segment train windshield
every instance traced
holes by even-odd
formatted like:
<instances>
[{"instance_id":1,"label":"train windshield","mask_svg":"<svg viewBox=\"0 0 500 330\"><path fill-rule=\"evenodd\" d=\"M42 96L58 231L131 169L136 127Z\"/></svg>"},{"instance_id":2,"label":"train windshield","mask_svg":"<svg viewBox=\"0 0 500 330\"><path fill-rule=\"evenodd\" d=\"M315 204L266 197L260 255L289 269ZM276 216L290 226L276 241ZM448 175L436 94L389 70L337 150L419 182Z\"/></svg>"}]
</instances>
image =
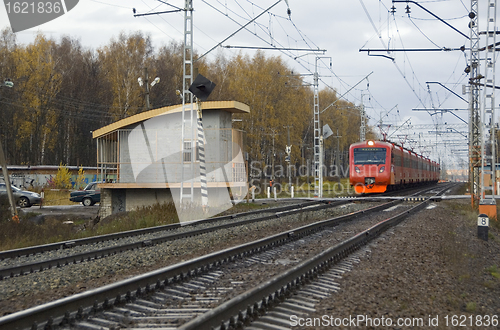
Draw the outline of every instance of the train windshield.
<instances>
[{"instance_id":1,"label":"train windshield","mask_svg":"<svg viewBox=\"0 0 500 330\"><path fill-rule=\"evenodd\" d=\"M358 165L369 164L385 164L386 160L386 148L356 148L353 150L354 164Z\"/></svg>"}]
</instances>

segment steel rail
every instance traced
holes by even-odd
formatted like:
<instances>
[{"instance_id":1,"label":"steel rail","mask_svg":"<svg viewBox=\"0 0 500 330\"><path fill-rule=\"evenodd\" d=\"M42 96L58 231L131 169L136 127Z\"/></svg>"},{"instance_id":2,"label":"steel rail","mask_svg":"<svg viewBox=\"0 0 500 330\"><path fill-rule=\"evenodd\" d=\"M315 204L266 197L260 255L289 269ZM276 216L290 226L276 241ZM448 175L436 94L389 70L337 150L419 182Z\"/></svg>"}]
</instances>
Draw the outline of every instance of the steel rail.
<instances>
[{"instance_id":1,"label":"steel rail","mask_svg":"<svg viewBox=\"0 0 500 330\"><path fill-rule=\"evenodd\" d=\"M426 198L425 200L412 208L390 218L380 222L368 229L361 232L349 239L330 248L306 261L252 289L224 303L212 310L188 322L179 328L179 330L209 330L217 327L226 328L230 326L237 327L243 324L248 324L258 316L262 310L280 302L296 288L311 278L331 267L342 259L381 234L389 228L398 224L408 216L418 212L430 202L432 198ZM450 187L445 187L437 195L443 194Z\"/></svg>"},{"instance_id":2,"label":"steel rail","mask_svg":"<svg viewBox=\"0 0 500 330\"><path fill-rule=\"evenodd\" d=\"M336 206L351 202L346 200L337 202L325 203L321 203L317 206L318 203L306 203L306 206L299 206L295 205L294 208L286 207L274 208L273 212L267 211L272 214L255 219L250 219L231 222L208 228L196 229L179 233L167 234L163 236L146 240L131 243L127 243L66 256L41 261L25 263L21 265L0 268L0 280L11 277L28 274L38 271L42 271L56 267L58 268L66 265L84 262L102 258L124 252L184 238L191 237L227 228L239 226L254 222L263 221L286 215L290 215L307 211L315 211ZM215 221L210 218L211 222ZM226 217L231 219L231 216Z\"/></svg>"},{"instance_id":3,"label":"steel rail","mask_svg":"<svg viewBox=\"0 0 500 330\"><path fill-rule=\"evenodd\" d=\"M50 251L72 248L73 247L93 244L101 242L113 240L153 233L161 231L170 231L185 226L193 226L229 219L234 219L253 214L267 213L284 211L299 207L304 207L324 203L326 201L316 200L306 200L302 203L272 208L267 208L211 218L191 221L187 223L181 224L180 223L158 226L102 235L79 239L64 241L53 243L10 250L4 251L0 251L0 260L24 256L28 256Z\"/></svg>"},{"instance_id":4,"label":"steel rail","mask_svg":"<svg viewBox=\"0 0 500 330\"><path fill-rule=\"evenodd\" d=\"M161 288L171 283L180 281L191 276L209 271L212 268L229 261L261 251L267 248L284 244L320 230L325 227L331 226L354 218L363 214L367 214L391 207L403 201L395 200L368 209L321 221L290 230L255 241L212 253L138 276L102 287L64 298L39 306L4 316L0 318L0 330L27 329L38 329L38 324L49 327L53 324L63 324L84 318L86 314L93 313L134 299L157 288Z\"/></svg>"},{"instance_id":5,"label":"steel rail","mask_svg":"<svg viewBox=\"0 0 500 330\"><path fill-rule=\"evenodd\" d=\"M213 268L231 260L263 251L265 249L284 244L320 230L325 227L333 226L361 215L378 211L399 204L403 200L396 200L367 209L307 225L252 242L206 255L173 265L99 288L88 291L15 313L0 317L0 330L30 329L35 330L41 328L49 329L58 324L69 324L77 320L81 320L89 315L133 300L156 289L160 289L172 283L180 282L194 275L205 273Z\"/></svg>"},{"instance_id":6,"label":"steel rail","mask_svg":"<svg viewBox=\"0 0 500 330\"><path fill-rule=\"evenodd\" d=\"M189 223L183 224L178 223L139 229L110 234L102 235L79 239L65 241L54 243L35 246L16 249L4 251L0 251L0 260L24 256L28 256L49 251L57 250L75 247L77 246L88 245L111 240L118 240L118 239L152 233L160 231L167 231L179 228L183 226L195 226L200 224L213 222L228 219L233 219L251 214L256 214L270 212L276 212L299 206L306 206L321 203L320 201L306 201L303 203L273 208L268 208L217 217L207 219L190 221Z\"/></svg>"}]
</instances>

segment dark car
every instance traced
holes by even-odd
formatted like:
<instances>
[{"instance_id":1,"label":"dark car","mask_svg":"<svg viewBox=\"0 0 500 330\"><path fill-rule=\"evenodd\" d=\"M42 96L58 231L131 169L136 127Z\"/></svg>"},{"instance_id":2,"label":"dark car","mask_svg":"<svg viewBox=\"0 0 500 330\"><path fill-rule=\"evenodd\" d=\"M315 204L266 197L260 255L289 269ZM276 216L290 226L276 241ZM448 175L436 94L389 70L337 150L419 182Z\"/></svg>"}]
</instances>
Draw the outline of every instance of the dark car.
<instances>
[{"instance_id":1,"label":"dark car","mask_svg":"<svg viewBox=\"0 0 500 330\"><path fill-rule=\"evenodd\" d=\"M91 182L86 186L84 190L74 191L70 193L70 201L75 202L81 202L85 206L91 206L100 201L100 189L98 186L99 182Z\"/></svg>"},{"instance_id":2,"label":"dark car","mask_svg":"<svg viewBox=\"0 0 500 330\"><path fill-rule=\"evenodd\" d=\"M39 194L34 192L22 190L14 186L11 186L13 194L14 199L17 205L23 208L30 207L36 204L40 204L42 199ZM5 183L0 183L0 197L8 199L7 189Z\"/></svg>"}]
</instances>

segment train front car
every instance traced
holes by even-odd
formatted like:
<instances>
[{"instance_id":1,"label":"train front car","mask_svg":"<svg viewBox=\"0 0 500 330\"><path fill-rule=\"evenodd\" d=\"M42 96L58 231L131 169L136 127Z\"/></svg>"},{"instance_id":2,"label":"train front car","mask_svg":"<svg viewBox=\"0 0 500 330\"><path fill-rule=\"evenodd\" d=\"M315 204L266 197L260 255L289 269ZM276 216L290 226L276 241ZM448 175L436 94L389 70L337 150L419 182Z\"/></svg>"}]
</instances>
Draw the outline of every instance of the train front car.
<instances>
[{"instance_id":1,"label":"train front car","mask_svg":"<svg viewBox=\"0 0 500 330\"><path fill-rule=\"evenodd\" d=\"M381 193L386 191L387 186L391 184L391 156L392 144L386 142L374 141L371 140L352 144L349 151L349 158L350 168L349 167L350 185L354 187L356 194L371 193Z\"/></svg>"}]
</instances>

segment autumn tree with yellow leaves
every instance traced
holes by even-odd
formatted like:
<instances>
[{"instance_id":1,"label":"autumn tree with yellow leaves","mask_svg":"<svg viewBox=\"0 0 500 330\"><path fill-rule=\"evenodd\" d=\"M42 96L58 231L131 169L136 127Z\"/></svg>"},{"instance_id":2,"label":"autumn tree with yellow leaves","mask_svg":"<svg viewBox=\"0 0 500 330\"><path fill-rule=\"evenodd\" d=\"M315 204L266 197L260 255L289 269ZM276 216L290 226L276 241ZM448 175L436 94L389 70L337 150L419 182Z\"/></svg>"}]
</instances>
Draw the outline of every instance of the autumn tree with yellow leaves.
<instances>
[{"instance_id":1,"label":"autumn tree with yellow leaves","mask_svg":"<svg viewBox=\"0 0 500 330\"><path fill-rule=\"evenodd\" d=\"M79 41L66 36L57 41L39 34L33 43L25 45L17 44L15 36L8 28L0 32L0 77L12 78L16 87L0 93L0 135L5 144L9 164L80 164L87 166L96 166L96 145L91 136L92 131L116 121L146 110L144 88L138 85L138 77L144 78L144 68L148 69L150 80L160 76L161 82L150 89L150 102L154 108L182 103L175 91L182 90L183 76L183 43L174 41L155 49L150 37L141 32L121 33L107 44L95 50L82 46ZM292 165L301 166L312 159L313 129L313 90L281 56L270 56L259 50L251 55L243 53L230 56L219 48L210 61L205 57L199 60L196 51L194 69L217 84L209 100L237 100L250 106L250 114L235 114L234 128L245 130L249 159L264 166L273 163L286 167L284 160L288 131L290 135ZM359 108L353 103L340 99L335 90L323 89L319 96L322 125L328 124L336 134L338 129L340 153L345 156L349 145L359 139ZM330 138L325 141L326 166L333 164L337 147L337 138Z\"/></svg>"},{"instance_id":2,"label":"autumn tree with yellow leaves","mask_svg":"<svg viewBox=\"0 0 500 330\"><path fill-rule=\"evenodd\" d=\"M144 75L144 67L149 67L149 75L154 77L156 71L151 66L153 49L151 43L150 36L145 36L140 32L133 33L127 36L122 31L116 40L112 39L110 44L98 50L99 58L101 64L100 79L108 82L110 87L110 94L112 98L112 105L110 111L114 120L119 120L139 112L144 105L144 99L141 88L138 84L138 78Z\"/></svg>"},{"instance_id":3,"label":"autumn tree with yellow leaves","mask_svg":"<svg viewBox=\"0 0 500 330\"><path fill-rule=\"evenodd\" d=\"M29 163L44 164L47 152L53 150L56 136L52 128L57 126L57 117L54 109L53 102L61 86L62 74L56 70L56 59L53 53L54 42L39 34L36 38L34 43L25 47L17 47L13 53L16 60L16 72L13 78L16 82L16 88L20 93L20 109L15 112L13 125L17 130L16 146L18 151L28 159Z\"/></svg>"}]
</instances>

